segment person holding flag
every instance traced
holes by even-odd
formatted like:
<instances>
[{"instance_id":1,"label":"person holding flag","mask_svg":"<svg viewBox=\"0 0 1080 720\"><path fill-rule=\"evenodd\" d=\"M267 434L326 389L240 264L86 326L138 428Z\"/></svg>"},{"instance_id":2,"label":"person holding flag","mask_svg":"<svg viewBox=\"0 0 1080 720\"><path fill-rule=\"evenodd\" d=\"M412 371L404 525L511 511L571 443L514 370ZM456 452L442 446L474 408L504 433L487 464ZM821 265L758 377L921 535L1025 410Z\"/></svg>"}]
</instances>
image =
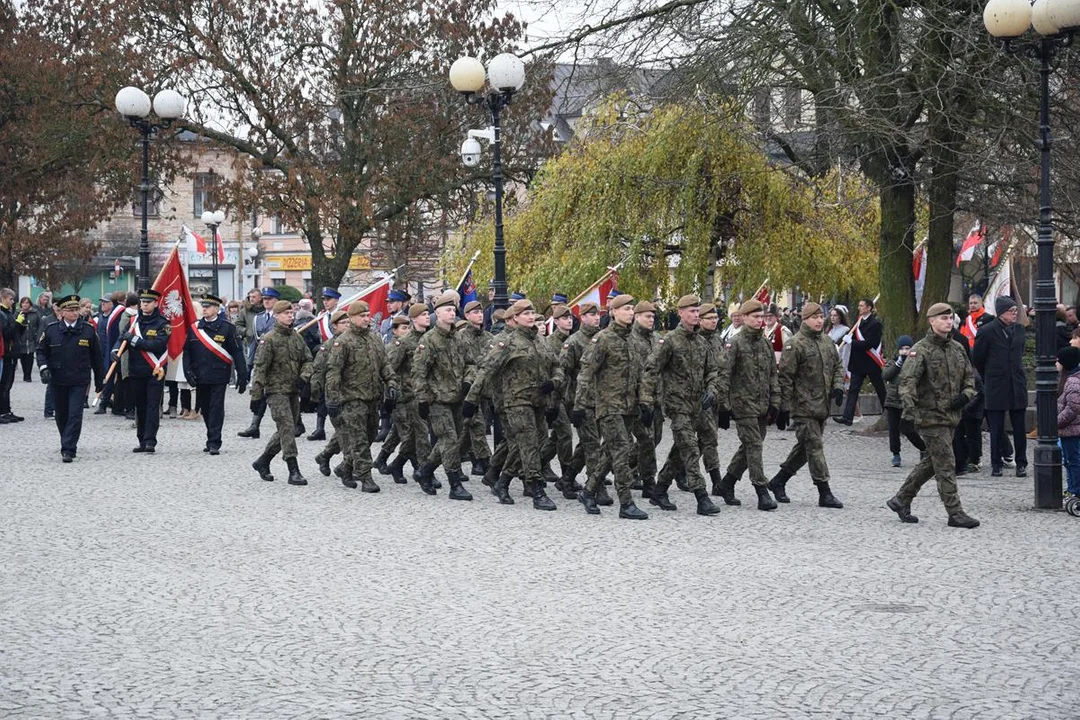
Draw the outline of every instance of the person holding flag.
<instances>
[{"instance_id":1,"label":"person holding flag","mask_svg":"<svg viewBox=\"0 0 1080 720\"><path fill-rule=\"evenodd\" d=\"M121 336L111 355L112 362L118 363L121 355L129 351L128 369L133 401L135 410L138 445L132 451L136 453L155 453L161 405L172 325L158 310L162 295L158 290L146 289L139 293L139 311L125 334Z\"/></svg>"},{"instance_id":2,"label":"person holding flag","mask_svg":"<svg viewBox=\"0 0 1080 720\"><path fill-rule=\"evenodd\" d=\"M224 403L225 395L234 367L237 375L238 393L244 394L247 384L247 369L242 346L235 326L220 314L222 300L214 295L207 294L202 296L200 303L203 311L203 318L189 328L183 355L183 369L186 380L196 391L196 406L200 408L207 433L207 441L203 450L211 455L219 455L222 440L221 434L224 418Z\"/></svg>"},{"instance_id":3,"label":"person holding flag","mask_svg":"<svg viewBox=\"0 0 1080 720\"><path fill-rule=\"evenodd\" d=\"M847 399L842 416L833 419L837 423L849 426L853 424L856 403L864 380L869 378L883 408L887 393L881 371L885 363L881 350L882 336L882 325L874 313L874 300L864 297L858 304L859 317L850 333L844 338L844 342L850 344L850 356L847 368L851 376Z\"/></svg>"}]
</instances>

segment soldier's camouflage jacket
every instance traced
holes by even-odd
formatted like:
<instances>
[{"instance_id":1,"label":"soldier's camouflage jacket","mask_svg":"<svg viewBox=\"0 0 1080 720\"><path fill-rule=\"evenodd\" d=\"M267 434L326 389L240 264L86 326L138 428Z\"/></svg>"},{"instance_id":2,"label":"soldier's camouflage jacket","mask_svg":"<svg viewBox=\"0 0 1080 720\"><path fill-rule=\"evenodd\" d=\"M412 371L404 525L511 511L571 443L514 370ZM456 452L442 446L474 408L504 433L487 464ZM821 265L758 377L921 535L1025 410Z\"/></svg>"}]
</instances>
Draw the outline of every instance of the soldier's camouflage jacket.
<instances>
[{"instance_id":1,"label":"soldier's camouflage jacket","mask_svg":"<svg viewBox=\"0 0 1080 720\"><path fill-rule=\"evenodd\" d=\"M823 420L830 415L830 394L833 389L843 389L844 373L836 347L829 336L820 331L814 331L804 322L797 333L786 342L781 357L779 370L780 400L779 409L789 412L792 417L802 417Z\"/></svg>"},{"instance_id":2,"label":"soldier's camouflage jacket","mask_svg":"<svg viewBox=\"0 0 1080 720\"><path fill-rule=\"evenodd\" d=\"M719 365L717 403L720 410L729 410L734 418L765 417L770 406L779 408L780 398L776 360L772 346L763 336L761 329L754 330L745 325L740 332L736 334L725 344L724 355Z\"/></svg>"}]
</instances>

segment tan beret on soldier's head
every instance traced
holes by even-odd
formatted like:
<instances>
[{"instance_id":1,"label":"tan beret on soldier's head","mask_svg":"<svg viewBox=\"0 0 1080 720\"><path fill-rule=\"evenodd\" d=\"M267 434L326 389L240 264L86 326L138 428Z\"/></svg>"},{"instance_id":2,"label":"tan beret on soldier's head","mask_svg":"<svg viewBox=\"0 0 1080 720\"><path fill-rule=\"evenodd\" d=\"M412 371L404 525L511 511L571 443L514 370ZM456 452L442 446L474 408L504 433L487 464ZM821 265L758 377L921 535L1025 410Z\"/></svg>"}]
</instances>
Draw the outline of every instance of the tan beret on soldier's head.
<instances>
[{"instance_id":1,"label":"tan beret on soldier's head","mask_svg":"<svg viewBox=\"0 0 1080 720\"><path fill-rule=\"evenodd\" d=\"M581 303L578 307L580 315L599 313L599 308L598 304L590 301Z\"/></svg>"},{"instance_id":2,"label":"tan beret on soldier's head","mask_svg":"<svg viewBox=\"0 0 1080 720\"><path fill-rule=\"evenodd\" d=\"M460 300L460 296L454 291L446 291L437 297L434 304L434 308L446 307L449 306L456 307Z\"/></svg>"},{"instance_id":3,"label":"tan beret on soldier's head","mask_svg":"<svg viewBox=\"0 0 1080 720\"><path fill-rule=\"evenodd\" d=\"M419 316L428 312L426 305L419 303L415 303L410 306L408 314L411 319L414 319Z\"/></svg>"},{"instance_id":4,"label":"tan beret on soldier's head","mask_svg":"<svg viewBox=\"0 0 1080 720\"><path fill-rule=\"evenodd\" d=\"M357 300L350 304L347 312L350 317L352 317L363 313L370 312L370 308L367 302L361 300Z\"/></svg>"},{"instance_id":5,"label":"tan beret on soldier's head","mask_svg":"<svg viewBox=\"0 0 1080 720\"><path fill-rule=\"evenodd\" d=\"M504 313L504 318L512 318L527 310L531 310L535 311L535 307L531 301L527 299L521 299L514 302Z\"/></svg>"},{"instance_id":6,"label":"tan beret on soldier's head","mask_svg":"<svg viewBox=\"0 0 1080 720\"><path fill-rule=\"evenodd\" d=\"M699 296L693 294L689 294L681 297L678 302L677 307L680 309L684 309L701 305L701 300Z\"/></svg>"},{"instance_id":7,"label":"tan beret on soldier's head","mask_svg":"<svg viewBox=\"0 0 1080 720\"><path fill-rule=\"evenodd\" d=\"M954 313L952 306L947 303L942 303L938 302L930 306L927 312L927 318L930 318Z\"/></svg>"},{"instance_id":8,"label":"tan beret on soldier's head","mask_svg":"<svg viewBox=\"0 0 1080 720\"><path fill-rule=\"evenodd\" d=\"M717 309L715 305L711 303L706 303L701 305L699 314L701 318L704 318L711 315L718 315Z\"/></svg>"},{"instance_id":9,"label":"tan beret on soldier's head","mask_svg":"<svg viewBox=\"0 0 1080 720\"><path fill-rule=\"evenodd\" d=\"M272 310L273 314L280 314L288 311L292 309L293 307L291 302L284 300L278 300L274 305Z\"/></svg>"},{"instance_id":10,"label":"tan beret on soldier's head","mask_svg":"<svg viewBox=\"0 0 1080 720\"><path fill-rule=\"evenodd\" d=\"M552 317L555 319L559 319L566 316L571 314L571 312L567 305L560 304L553 307Z\"/></svg>"},{"instance_id":11,"label":"tan beret on soldier's head","mask_svg":"<svg viewBox=\"0 0 1080 720\"><path fill-rule=\"evenodd\" d=\"M821 306L814 302L807 302L803 307L800 314L802 319L807 319L819 313L823 314L823 310Z\"/></svg>"},{"instance_id":12,"label":"tan beret on soldier's head","mask_svg":"<svg viewBox=\"0 0 1080 720\"><path fill-rule=\"evenodd\" d=\"M623 293L610 299L608 303L608 309L613 310L628 305L635 304L635 298L627 293Z\"/></svg>"},{"instance_id":13,"label":"tan beret on soldier's head","mask_svg":"<svg viewBox=\"0 0 1080 720\"><path fill-rule=\"evenodd\" d=\"M764 308L763 304L756 299L752 299L745 301L740 307L737 314L746 315L757 312L762 312Z\"/></svg>"},{"instance_id":14,"label":"tan beret on soldier's head","mask_svg":"<svg viewBox=\"0 0 1080 720\"><path fill-rule=\"evenodd\" d=\"M464 314L467 314L475 310L481 310L482 306L479 301L473 300L466 304L463 311Z\"/></svg>"},{"instance_id":15,"label":"tan beret on soldier's head","mask_svg":"<svg viewBox=\"0 0 1080 720\"><path fill-rule=\"evenodd\" d=\"M643 300L638 302L635 306L635 314L638 314L648 312L656 312L655 306L651 301Z\"/></svg>"}]
</instances>

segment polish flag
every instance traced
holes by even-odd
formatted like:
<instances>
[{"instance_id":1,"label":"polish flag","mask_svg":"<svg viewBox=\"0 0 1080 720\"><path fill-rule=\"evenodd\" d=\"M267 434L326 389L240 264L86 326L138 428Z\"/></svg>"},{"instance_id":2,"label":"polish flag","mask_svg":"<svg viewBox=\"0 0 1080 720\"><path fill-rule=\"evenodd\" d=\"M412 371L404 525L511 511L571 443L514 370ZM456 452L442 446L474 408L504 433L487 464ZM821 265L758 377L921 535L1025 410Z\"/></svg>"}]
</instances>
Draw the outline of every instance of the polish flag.
<instances>
[{"instance_id":1,"label":"polish flag","mask_svg":"<svg viewBox=\"0 0 1080 720\"><path fill-rule=\"evenodd\" d=\"M976 219L975 224L963 242L955 264L959 268L961 261L968 261L972 259L976 248L986 240L986 231L980 220Z\"/></svg>"},{"instance_id":2,"label":"polish flag","mask_svg":"<svg viewBox=\"0 0 1080 720\"><path fill-rule=\"evenodd\" d=\"M602 311L606 306L608 296L613 289L617 289L618 277L618 271L609 268L606 273L572 301L569 305L571 312L576 316L580 316L580 305L587 302L595 303Z\"/></svg>"},{"instance_id":3,"label":"polish flag","mask_svg":"<svg viewBox=\"0 0 1080 720\"><path fill-rule=\"evenodd\" d=\"M913 253L913 264L912 269L914 281L915 293L915 301L916 309L919 310L921 306L921 302L924 290L927 260L927 246L924 241Z\"/></svg>"},{"instance_id":4,"label":"polish flag","mask_svg":"<svg viewBox=\"0 0 1080 720\"><path fill-rule=\"evenodd\" d=\"M195 233L186 226L182 226L182 231L187 244L188 253L208 254L209 250L206 240L201 236ZM225 257L222 238L218 231L216 244L218 259L218 263L224 263Z\"/></svg>"},{"instance_id":5,"label":"polish flag","mask_svg":"<svg viewBox=\"0 0 1080 720\"><path fill-rule=\"evenodd\" d=\"M183 366L180 361L187 338L189 328L197 323L199 315L195 310L189 288L186 274L179 258L178 244L172 250L153 285L153 289L161 293L159 311L170 323L170 333L167 351L167 357L147 359L159 367L168 363L166 380L176 380L178 371Z\"/></svg>"},{"instance_id":6,"label":"polish flag","mask_svg":"<svg viewBox=\"0 0 1080 720\"><path fill-rule=\"evenodd\" d=\"M387 317L388 311L387 307L388 301L388 295L394 280L394 276L389 276L366 289L346 302L339 305L337 310L346 311L353 302L360 300L368 303L373 322L373 326L377 328L377 323Z\"/></svg>"}]
</instances>

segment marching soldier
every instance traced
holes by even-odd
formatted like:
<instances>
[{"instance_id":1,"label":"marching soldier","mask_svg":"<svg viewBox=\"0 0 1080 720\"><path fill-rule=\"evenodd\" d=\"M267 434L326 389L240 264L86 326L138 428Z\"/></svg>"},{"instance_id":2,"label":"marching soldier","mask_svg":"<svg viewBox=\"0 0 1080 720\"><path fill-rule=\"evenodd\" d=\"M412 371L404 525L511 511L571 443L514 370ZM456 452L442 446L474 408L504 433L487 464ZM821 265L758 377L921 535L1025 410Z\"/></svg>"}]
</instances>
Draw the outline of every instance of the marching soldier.
<instances>
[{"instance_id":1,"label":"marching soldier","mask_svg":"<svg viewBox=\"0 0 1080 720\"><path fill-rule=\"evenodd\" d=\"M325 408L325 388L329 354L333 339L347 330L349 323L347 313L340 311L335 311L330 317L331 337L319 347L313 362L313 371L310 386L310 397ZM322 475L329 477L331 473L330 461L334 456L342 451L336 431L327 443L323 450L316 455L315 460Z\"/></svg>"},{"instance_id":2,"label":"marching soldier","mask_svg":"<svg viewBox=\"0 0 1080 720\"><path fill-rule=\"evenodd\" d=\"M247 370L243 349L234 325L220 314L222 299L206 293L200 300L203 316L194 327L190 328L183 355L183 367L186 380L196 391L196 407L200 408L207 432L207 442L203 450L211 455L219 455L221 446L221 430L223 425L225 392L231 379L232 372L235 367L239 393L243 395L247 386Z\"/></svg>"},{"instance_id":3,"label":"marching soldier","mask_svg":"<svg viewBox=\"0 0 1080 720\"><path fill-rule=\"evenodd\" d=\"M603 480L611 464L610 459L603 448L596 415L595 389L589 388L580 396L578 379L582 368L584 356L591 346L593 338L600 332L599 323L600 318L598 305L592 301L579 304L580 330L572 335L565 344L560 359L567 385L566 402L570 406L572 423L577 430L579 440L571 460L571 477L575 477L584 467L587 472L586 478L596 476L599 480L593 485L597 488L594 497L597 506L611 506L614 502L608 493Z\"/></svg>"},{"instance_id":4,"label":"marching soldier","mask_svg":"<svg viewBox=\"0 0 1080 720\"><path fill-rule=\"evenodd\" d=\"M395 450L402 442L402 433L408 431L407 419L398 420L400 410L404 413L406 404L406 387L409 383L407 378L401 376L397 369L400 363L401 343L411 332L410 320L404 316L398 315L392 319L392 339L387 348L388 362L398 378L398 401L393 408L389 408L385 402L380 406L380 419L388 413L393 417L390 429L382 443L379 453L374 462L374 468L379 474L392 476L395 482L403 485L406 481L402 472L393 473L387 463Z\"/></svg>"},{"instance_id":5,"label":"marching soldier","mask_svg":"<svg viewBox=\"0 0 1080 720\"><path fill-rule=\"evenodd\" d=\"M844 374L835 345L823 331L825 319L821 305L810 301L802 307L801 316L803 321L797 334L786 342L782 352L779 371L780 405L776 421L777 428L783 430L793 419L797 442L768 485L778 502L789 503L785 487L788 480L805 464L809 464L811 478L819 492L819 507L842 508L842 504L832 493L829 486L829 472L823 449L823 428L830 411L829 405L843 399Z\"/></svg>"},{"instance_id":6,"label":"marching soldier","mask_svg":"<svg viewBox=\"0 0 1080 720\"><path fill-rule=\"evenodd\" d=\"M259 341L266 335L274 330L276 326L274 308L280 300L280 293L274 287L269 286L262 288L261 295L263 311L257 314L253 320L254 332L254 339L248 351L248 367L254 372L255 355L259 346ZM250 406L252 411L252 420L248 428L236 434L240 437L258 439L260 435L260 426L267 408L265 401L252 399Z\"/></svg>"},{"instance_id":7,"label":"marching soldier","mask_svg":"<svg viewBox=\"0 0 1080 720\"><path fill-rule=\"evenodd\" d=\"M309 380L313 371L311 355L302 337L292 329L295 313L291 302L279 300L272 306L272 314L275 322L274 329L264 334L258 342L251 386L251 410L257 414L259 406L269 409L276 426L276 430L263 452L251 465L265 482L275 480L270 471L270 462L281 451L289 471L288 483L292 485L306 485L307 481L299 470L295 437L295 419L298 413L300 393Z\"/></svg>"},{"instance_id":8,"label":"marching soldier","mask_svg":"<svg viewBox=\"0 0 1080 720\"><path fill-rule=\"evenodd\" d=\"M103 357L97 334L91 325L79 317L79 295L69 295L56 301L61 313L61 320L45 327L37 343L36 358L42 382L51 387L55 413L55 421L61 437L61 458L64 463L71 463L76 456L78 442L81 432L84 404L92 371L96 391L100 393L103 387Z\"/></svg>"},{"instance_id":9,"label":"marching soldier","mask_svg":"<svg viewBox=\"0 0 1080 720\"><path fill-rule=\"evenodd\" d=\"M659 397L655 397L652 412L652 427L647 426L638 418L634 423L633 429L637 467L637 479L644 499L650 498L655 482L657 471L656 449L662 438L663 412ZM654 329L656 307L650 301L641 300L635 307L635 319L630 340L637 358L644 363L652 356L659 344L659 339ZM654 374L656 369L643 367L644 372Z\"/></svg>"},{"instance_id":10,"label":"marching soldier","mask_svg":"<svg viewBox=\"0 0 1080 720\"><path fill-rule=\"evenodd\" d=\"M463 404L463 417L475 416L470 401L471 397L481 398L490 397L495 414L495 423L496 430L505 421L506 411L501 378L487 371L489 364L499 357L503 351L494 335L492 342L480 363L472 387ZM498 438L483 480L484 484L489 486L501 504L511 505L515 503L509 492L509 486L519 465L516 451L508 434L504 433ZM507 318L503 310L499 309L495 311L504 330L500 335L508 336L516 327L513 315Z\"/></svg>"},{"instance_id":11,"label":"marching soldier","mask_svg":"<svg viewBox=\"0 0 1080 720\"><path fill-rule=\"evenodd\" d=\"M576 499L581 488L571 473L573 453L573 436L570 420L570 411L563 397L557 400L553 418L549 423L550 431L541 448L541 453L545 478L554 480L556 489L560 490L566 499ZM549 349L558 358L571 335L573 316L566 304L556 304L553 311L554 331L546 339ZM551 469L550 461L557 455L560 463L561 476L556 476ZM561 299L561 303L566 303L565 295L557 293L553 296L553 302Z\"/></svg>"},{"instance_id":12,"label":"marching soldier","mask_svg":"<svg viewBox=\"0 0 1080 720\"><path fill-rule=\"evenodd\" d=\"M332 287L324 287L321 292L322 313L319 317L318 321L305 330L304 335L305 340L314 357L319 351L335 334L333 328L333 319L341 294ZM311 402L316 405L316 429L306 437L310 441L326 440L325 426L326 414L325 404L312 398Z\"/></svg>"},{"instance_id":13,"label":"marching soldier","mask_svg":"<svg viewBox=\"0 0 1080 720\"><path fill-rule=\"evenodd\" d=\"M596 415L605 450L611 459L615 477L614 482L620 505L619 518L639 520L647 519L648 515L635 505L631 490L633 479L629 461L633 423L640 412L641 421L648 427L652 421L652 401L644 397L645 380L640 362L635 356L630 340L634 315L634 297L621 293L609 303L608 309L612 322L591 339L578 379L578 396L584 400L584 395L593 391L596 401ZM586 486L577 496L589 514L600 514L596 499L602 480L597 476L589 475Z\"/></svg>"},{"instance_id":14,"label":"marching soldier","mask_svg":"<svg viewBox=\"0 0 1080 720\"><path fill-rule=\"evenodd\" d=\"M715 407L716 362L698 329L701 301L697 295L686 295L678 300L679 325L658 343L657 348L648 362L655 375L649 378L649 390L644 404L652 406L652 387L660 384L663 400L663 406L671 422L673 446L666 462L658 474L655 487L650 495L650 503L664 510L675 510L676 506L668 496L668 490L679 471L686 471L688 488L696 497L698 515L712 515L720 512L709 497L700 468L700 438L710 430L703 417ZM643 422L652 418L643 412Z\"/></svg>"},{"instance_id":15,"label":"marching soldier","mask_svg":"<svg viewBox=\"0 0 1080 720\"><path fill-rule=\"evenodd\" d=\"M166 365L168 360L167 348L171 329L170 322L157 310L161 295L157 290L150 289L139 292L139 312L113 350L112 359L117 361L123 347L128 353L128 370L136 416L137 434L139 445L132 450L136 453L155 453Z\"/></svg>"},{"instance_id":16,"label":"marching soldier","mask_svg":"<svg viewBox=\"0 0 1080 720\"><path fill-rule=\"evenodd\" d=\"M721 496L727 505L741 505L734 494L735 484L747 468L758 498L758 509L764 511L775 510L778 506L769 493L762 458L762 446L767 426L776 421L780 399L776 360L772 346L763 336L762 329L764 318L763 307L759 300L751 299L742 304L739 310L744 319L744 328L725 345L724 357L719 367L718 387L719 409L718 423L720 428L729 430L731 419L735 420L740 446L730 463L719 487L713 489L713 493Z\"/></svg>"},{"instance_id":17,"label":"marching soldier","mask_svg":"<svg viewBox=\"0 0 1080 720\"><path fill-rule=\"evenodd\" d=\"M459 297L455 291L442 293L435 301L436 325L423 338L417 348L413 363L413 375L420 417L429 421L436 439L436 445L416 473L416 478L425 494L434 495L436 491L432 483L434 470L440 463L444 466L450 487L449 497L453 500L472 500L472 496L462 485L467 479L462 472L460 452L462 425L462 400L471 387L470 380L475 362L468 355L468 346L458 339L458 332L454 327Z\"/></svg>"},{"instance_id":18,"label":"marching soldier","mask_svg":"<svg viewBox=\"0 0 1080 720\"><path fill-rule=\"evenodd\" d=\"M417 470L421 462L427 458L431 450L427 422L420 417L412 371L414 355L424 335L430 328L431 319L425 304L413 303L407 312L411 322L411 330L405 337L393 341L388 354L391 365L399 384L399 400L393 412L393 424L399 433L400 441L397 454L388 467L395 483L404 483L404 465L409 462ZM437 482L431 483L437 487Z\"/></svg>"},{"instance_id":19,"label":"marching soldier","mask_svg":"<svg viewBox=\"0 0 1080 720\"><path fill-rule=\"evenodd\" d=\"M392 404L397 400L397 380L389 364L384 344L371 328L371 318L369 304L360 300L353 302L348 308L349 329L333 341L328 360L325 395L328 417L341 419L335 423L345 457L345 466L351 469L351 475L342 478L342 483L348 488L356 488L358 478L363 492L376 493L381 490L373 480L370 446L378 429L378 405L385 392L387 400Z\"/></svg>"},{"instance_id":20,"label":"marching soldier","mask_svg":"<svg viewBox=\"0 0 1080 720\"><path fill-rule=\"evenodd\" d=\"M486 399L484 397L483 412L463 420L461 448L462 455L471 454L472 460L471 475L482 476L487 472L491 455L491 451L487 443L485 430L486 426L484 415L488 413ZM468 356L477 365L493 342L493 336L483 329L483 309L478 301L471 301L464 306L464 317L467 322L458 336L460 341L466 345Z\"/></svg>"},{"instance_id":21,"label":"marching soldier","mask_svg":"<svg viewBox=\"0 0 1080 720\"><path fill-rule=\"evenodd\" d=\"M926 455L912 470L896 495L887 501L887 506L897 514L902 522L916 523L919 519L911 513L910 505L924 484L936 475L939 494L948 513L948 526L971 529L979 526L979 521L969 516L963 511L955 480L955 462L951 441L962 410L975 394L973 374L964 346L952 340L953 308L945 303L936 303L928 309L927 316L930 326L927 336L912 347L901 371L900 394L903 405L902 426L917 430L928 446Z\"/></svg>"},{"instance_id":22,"label":"marching soldier","mask_svg":"<svg viewBox=\"0 0 1080 720\"><path fill-rule=\"evenodd\" d=\"M701 423L706 430L700 434L700 447L703 464L713 487L717 487L721 481L720 462L718 451L718 428L716 407L702 411ZM700 317L700 333L706 347L712 358L717 368L723 356L723 345L718 331L719 319L718 310L714 304L706 303L701 306Z\"/></svg>"}]
</instances>

